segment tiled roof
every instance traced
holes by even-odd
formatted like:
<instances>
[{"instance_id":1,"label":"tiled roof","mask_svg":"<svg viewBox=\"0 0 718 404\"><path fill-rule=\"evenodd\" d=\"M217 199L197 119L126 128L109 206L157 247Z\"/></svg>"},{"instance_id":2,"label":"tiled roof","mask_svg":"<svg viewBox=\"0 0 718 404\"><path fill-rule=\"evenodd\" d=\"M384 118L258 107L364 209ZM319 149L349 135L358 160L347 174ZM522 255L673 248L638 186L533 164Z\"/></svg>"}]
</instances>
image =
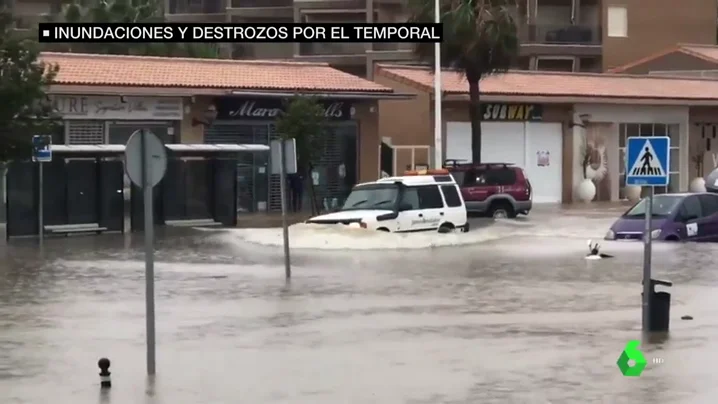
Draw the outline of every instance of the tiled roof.
<instances>
[{"instance_id":1,"label":"tiled roof","mask_svg":"<svg viewBox=\"0 0 718 404\"><path fill-rule=\"evenodd\" d=\"M718 46L712 45L690 44L679 44L630 63L608 70L611 73L621 73L633 68L674 53L681 53L713 63L718 64Z\"/></svg>"},{"instance_id":2,"label":"tiled roof","mask_svg":"<svg viewBox=\"0 0 718 404\"><path fill-rule=\"evenodd\" d=\"M100 86L114 86L196 88L239 90L239 89L332 92L392 92L389 88L333 68L326 64L276 61L248 61L111 55L56 53L48 53L41 54L41 59L45 62L59 65L60 69L56 79L56 84Z\"/></svg>"},{"instance_id":3,"label":"tiled roof","mask_svg":"<svg viewBox=\"0 0 718 404\"><path fill-rule=\"evenodd\" d=\"M718 100L718 80L691 79L642 75L632 75L544 72L530 71L511 71L506 73L485 77L480 83L481 95L500 95L593 98L623 98L689 100ZM378 74L416 87L425 91L433 91L433 75L430 70L420 67L379 65ZM452 71L443 71L442 76L442 88L446 94L468 94L468 84L460 73Z\"/></svg>"}]
</instances>

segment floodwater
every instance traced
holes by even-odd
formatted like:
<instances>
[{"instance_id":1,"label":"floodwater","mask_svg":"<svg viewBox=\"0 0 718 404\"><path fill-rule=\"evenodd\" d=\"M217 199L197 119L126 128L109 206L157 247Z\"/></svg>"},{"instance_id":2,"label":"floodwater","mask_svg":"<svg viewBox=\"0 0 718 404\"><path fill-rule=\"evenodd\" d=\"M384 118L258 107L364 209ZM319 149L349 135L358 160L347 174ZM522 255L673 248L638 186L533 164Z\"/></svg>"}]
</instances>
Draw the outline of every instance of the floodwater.
<instances>
[{"instance_id":1,"label":"floodwater","mask_svg":"<svg viewBox=\"0 0 718 404\"><path fill-rule=\"evenodd\" d=\"M300 225L292 229L294 267L291 283L285 283L278 229L210 231L175 229L159 235L157 246L157 377L145 377L144 296L142 237L114 235L47 240L41 252L36 241L19 241L0 247L0 403L55 404L299 403L303 404L568 403L714 403L717 392L714 368L718 354L718 305L713 304L718 291L717 244L655 244L654 277L674 281L670 336L641 343L650 364L639 378L622 377L615 363L627 340L640 339L641 243L603 242L603 252L617 255L613 260L585 261L586 238L601 239L617 211L561 211L554 208L517 221L480 221L468 235L368 235L362 230L315 229ZM113 388L101 393L96 361L105 355L111 359ZM679 319L686 313L695 317L691 322Z\"/></svg>"}]
</instances>

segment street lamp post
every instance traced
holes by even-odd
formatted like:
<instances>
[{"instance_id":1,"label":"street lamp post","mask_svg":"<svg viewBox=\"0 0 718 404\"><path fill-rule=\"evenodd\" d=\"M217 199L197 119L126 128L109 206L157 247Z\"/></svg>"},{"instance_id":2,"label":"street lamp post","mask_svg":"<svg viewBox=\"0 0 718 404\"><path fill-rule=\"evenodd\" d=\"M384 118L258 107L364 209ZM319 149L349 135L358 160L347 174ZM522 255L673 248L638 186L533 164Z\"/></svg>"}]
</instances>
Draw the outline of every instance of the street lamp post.
<instances>
[{"instance_id":1,"label":"street lamp post","mask_svg":"<svg viewBox=\"0 0 718 404\"><path fill-rule=\"evenodd\" d=\"M443 148L442 125L443 127L442 116L441 61L441 46L439 42L435 43L434 78L434 150L435 154L434 159L434 168L441 168L443 164ZM435 23L439 24L441 20L440 11L440 0L435 0Z\"/></svg>"}]
</instances>

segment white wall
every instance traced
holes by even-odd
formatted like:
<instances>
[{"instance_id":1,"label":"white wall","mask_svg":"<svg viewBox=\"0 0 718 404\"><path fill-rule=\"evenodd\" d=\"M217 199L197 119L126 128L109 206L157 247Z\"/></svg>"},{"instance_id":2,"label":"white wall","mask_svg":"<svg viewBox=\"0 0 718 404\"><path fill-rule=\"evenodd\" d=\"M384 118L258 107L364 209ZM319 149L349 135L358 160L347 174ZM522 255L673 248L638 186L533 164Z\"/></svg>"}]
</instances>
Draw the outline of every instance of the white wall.
<instances>
[{"instance_id":1,"label":"white wall","mask_svg":"<svg viewBox=\"0 0 718 404\"><path fill-rule=\"evenodd\" d=\"M680 181L679 186L681 190L687 190L689 182L689 166L690 162L689 153L689 107L677 106L626 106L595 104L575 104L574 109L574 120L580 117L586 121L593 122L614 123L614 131L616 138L618 134L618 123L647 123L680 124ZM581 144L585 131L581 132L580 128L574 127L573 135L574 139L574 165L579 171L578 175L580 178L580 162L576 163L580 157L575 155L576 143ZM576 178L575 167L574 174L574 184L577 184Z\"/></svg>"}]
</instances>

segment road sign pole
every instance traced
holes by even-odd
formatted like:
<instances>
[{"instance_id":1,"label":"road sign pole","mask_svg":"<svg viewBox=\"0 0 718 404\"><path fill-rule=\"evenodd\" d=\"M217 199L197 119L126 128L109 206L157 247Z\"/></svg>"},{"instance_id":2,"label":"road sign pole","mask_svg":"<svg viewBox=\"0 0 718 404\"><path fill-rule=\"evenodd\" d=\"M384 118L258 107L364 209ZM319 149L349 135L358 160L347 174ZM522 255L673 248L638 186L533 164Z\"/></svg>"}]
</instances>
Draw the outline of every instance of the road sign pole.
<instances>
[{"instance_id":1,"label":"road sign pole","mask_svg":"<svg viewBox=\"0 0 718 404\"><path fill-rule=\"evenodd\" d=\"M654 187L648 186L648 195L646 200L644 240L643 283L642 310L642 327L644 331L650 331L650 304L652 291L651 284L651 266L652 244L652 208L654 192Z\"/></svg>"},{"instance_id":2,"label":"road sign pole","mask_svg":"<svg viewBox=\"0 0 718 404\"><path fill-rule=\"evenodd\" d=\"M141 130L141 144L142 178L144 201L144 226L145 260L146 296L146 319L147 369L148 375L154 375L156 372L155 337L155 312L154 289L154 243L153 202L153 186L150 180L150 171L151 157L149 148L147 144L148 140L147 130Z\"/></svg>"},{"instance_id":3,"label":"road sign pole","mask_svg":"<svg viewBox=\"0 0 718 404\"><path fill-rule=\"evenodd\" d=\"M286 171L285 142L286 141L282 140L279 148L280 170L280 187L281 207L282 217L283 239L284 257L285 275L286 279L291 279L291 265L289 245L289 239L287 217L287 211L286 190L287 186Z\"/></svg>"},{"instance_id":4,"label":"road sign pole","mask_svg":"<svg viewBox=\"0 0 718 404\"><path fill-rule=\"evenodd\" d=\"M38 223L39 241L41 245L44 240L44 186L43 163L38 161L38 180L39 184L38 197L39 198L38 205Z\"/></svg>"}]
</instances>

